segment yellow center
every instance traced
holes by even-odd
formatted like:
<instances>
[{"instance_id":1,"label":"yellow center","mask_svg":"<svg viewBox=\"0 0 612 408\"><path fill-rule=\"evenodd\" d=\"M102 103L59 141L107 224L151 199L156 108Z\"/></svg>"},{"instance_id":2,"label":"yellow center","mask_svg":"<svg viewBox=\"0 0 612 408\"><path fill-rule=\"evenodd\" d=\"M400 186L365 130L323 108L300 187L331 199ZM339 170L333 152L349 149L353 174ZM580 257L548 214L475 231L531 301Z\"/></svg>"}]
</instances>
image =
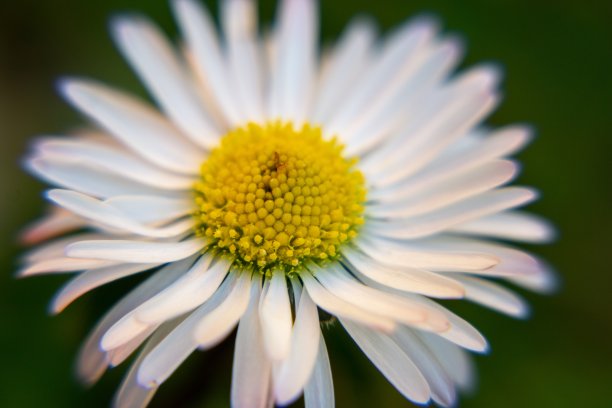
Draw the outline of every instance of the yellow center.
<instances>
[{"instance_id":1,"label":"yellow center","mask_svg":"<svg viewBox=\"0 0 612 408\"><path fill-rule=\"evenodd\" d=\"M342 157L343 146L335 140L323 140L321 128L307 125L297 130L291 123L271 122L264 125L250 124L232 131L223 137L219 147L213 150L201 168L201 177L195 187L197 234L208 239L211 249L229 256L240 265L263 273L277 267L288 273L299 271L300 267L311 261L319 263L334 259L340 247L356 235L359 226L363 224L363 214L366 192L363 174L355 168L356 160Z\"/></svg>"}]
</instances>

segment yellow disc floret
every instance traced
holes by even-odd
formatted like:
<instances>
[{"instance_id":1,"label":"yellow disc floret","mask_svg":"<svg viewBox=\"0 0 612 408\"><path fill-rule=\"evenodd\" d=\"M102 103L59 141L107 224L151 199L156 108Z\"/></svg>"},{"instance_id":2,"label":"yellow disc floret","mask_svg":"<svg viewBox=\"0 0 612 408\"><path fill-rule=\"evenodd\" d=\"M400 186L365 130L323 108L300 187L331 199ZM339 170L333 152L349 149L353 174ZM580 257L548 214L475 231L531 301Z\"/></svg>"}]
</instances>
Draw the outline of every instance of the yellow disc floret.
<instances>
[{"instance_id":1,"label":"yellow disc floret","mask_svg":"<svg viewBox=\"0 0 612 408\"><path fill-rule=\"evenodd\" d=\"M355 168L356 160L342 157L343 146L334 139L324 141L321 128L306 125L296 130L291 123L271 122L262 126L252 123L234 130L223 137L219 147L213 150L201 168L201 178L195 186L196 212L196 233L209 241L211 249L228 255L242 266L263 272L278 266L287 272L297 271L306 261L323 262L336 258L340 247L354 237L362 224L366 192L364 178L361 172Z\"/></svg>"}]
</instances>

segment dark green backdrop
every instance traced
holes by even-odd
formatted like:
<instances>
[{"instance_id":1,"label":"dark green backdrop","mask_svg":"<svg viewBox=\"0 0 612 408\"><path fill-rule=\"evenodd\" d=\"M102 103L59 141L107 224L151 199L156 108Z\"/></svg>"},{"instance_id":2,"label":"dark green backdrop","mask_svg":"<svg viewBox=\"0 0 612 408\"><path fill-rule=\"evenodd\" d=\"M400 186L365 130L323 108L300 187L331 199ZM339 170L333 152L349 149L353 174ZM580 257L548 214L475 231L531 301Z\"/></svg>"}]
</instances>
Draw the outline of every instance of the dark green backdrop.
<instances>
[{"instance_id":1,"label":"dark green backdrop","mask_svg":"<svg viewBox=\"0 0 612 408\"><path fill-rule=\"evenodd\" d=\"M349 19L357 13L371 13L385 30L418 11L431 11L440 16L448 31L462 33L468 45L467 64L488 59L502 63L506 71L505 102L490 122L496 126L520 121L534 123L539 137L520 158L525 166L520 182L540 187L544 197L531 210L550 217L560 230L560 239L552 245L532 249L553 262L564 281L560 293L549 298L526 294L535 309L530 321L516 321L477 307L461 306L458 310L479 327L492 343L491 355L477 358L481 384L476 394L462 398L462 407L612 407L612 348L609 340L612 333L612 272L608 237L612 228L610 213L612 101L612 11L608 0L565 1L457 0L416 1L325 0L322 5L324 39L335 38ZM19 228L42 212L42 186L20 170L19 162L32 135L57 132L79 123L80 118L59 100L53 87L56 77L66 74L80 74L98 78L143 94L143 89L113 47L107 35L107 19L113 12L139 10L151 16L175 37L176 30L166 1L122 0L89 1L71 0L9 2L0 2L0 198L0 407L62 407L107 406L124 368L115 369L91 390L84 390L73 380L71 368L79 342L105 308L135 282L120 282L86 296L57 318L46 315L46 304L65 277L45 277L16 281L12 277L20 250L14 240ZM327 332L339 407L408 406L338 328ZM211 352L194 357L164 386L153 406L224 407L228 402L232 341ZM263 20L271 20L273 1L263 2Z\"/></svg>"}]
</instances>

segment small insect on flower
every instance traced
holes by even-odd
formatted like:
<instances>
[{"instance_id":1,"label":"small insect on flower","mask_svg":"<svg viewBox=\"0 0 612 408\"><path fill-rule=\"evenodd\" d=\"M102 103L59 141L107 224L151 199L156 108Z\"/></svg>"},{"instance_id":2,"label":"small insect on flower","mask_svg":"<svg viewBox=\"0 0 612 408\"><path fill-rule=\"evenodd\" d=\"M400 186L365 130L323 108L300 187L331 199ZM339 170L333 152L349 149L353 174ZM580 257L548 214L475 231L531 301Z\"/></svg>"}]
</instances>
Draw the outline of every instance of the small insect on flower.
<instances>
[{"instance_id":1,"label":"small insect on flower","mask_svg":"<svg viewBox=\"0 0 612 408\"><path fill-rule=\"evenodd\" d=\"M193 351L211 349L237 328L230 404L235 407L264 407L290 404L304 394L306 407L333 407L334 397L331 372L319 316L333 316L393 386L412 402L455 405L458 391L471 387L473 379L468 351L485 352L488 343L472 325L431 299L466 299L519 318L527 314L525 301L504 286L505 282L543 292L553 288L553 275L541 261L500 241L545 242L553 235L546 221L515 210L537 197L531 188L505 186L517 175L518 165L508 158L530 141L530 128L516 125L492 131L481 124L499 103L499 71L484 64L453 75L463 50L456 38L440 34L436 21L422 17L409 21L378 43L373 25L364 18L353 22L326 57L319 56L317 3L313 0L281 0L277 25L264 37L257 30L256 2L247 0L221 0L221 33L198 0L173 0L172 5L184 37L185 47L176 47L145 17L121 17L112 22L113 34L119 48L148 89L157 107L97 81L65 78L59 87L66 100L92 122L93 130L64 137L47 137L36 140L26 165L31 172L58 188L46 193L53 206L50 214L27 230L23 238L29 245L51 240L28 254L21 276L68 272L78 273L54 298L51 309L58 313L79 296L99 286L138 273L149 277L120 301L98 323L79 354L78 373L85 382L96 382L107 369L138 353L115 399L116 407L145 407L156 391Z\"/></svg>"}]
</instances>

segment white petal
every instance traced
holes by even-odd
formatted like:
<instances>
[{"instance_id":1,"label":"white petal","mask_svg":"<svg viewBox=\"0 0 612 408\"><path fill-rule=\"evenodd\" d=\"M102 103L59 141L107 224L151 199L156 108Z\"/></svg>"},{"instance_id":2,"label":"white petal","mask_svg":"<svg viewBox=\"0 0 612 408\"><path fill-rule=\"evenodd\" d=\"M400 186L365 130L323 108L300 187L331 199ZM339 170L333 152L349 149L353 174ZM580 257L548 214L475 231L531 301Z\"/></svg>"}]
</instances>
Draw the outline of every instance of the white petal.
<instances>
[{"instance_id":1,"label":"white petal","mask_svg":"<svg viewBox=\"0 0 612 408\"><path fill-rule=\"evenodd\" d=\"M462 43L453 37L440 43L423 46L413 57L409 57L402 70L402 77L395 81L394 85L387 87L386 91L376 104L368 107L360 118L354 121L344 132L346 140L350 140L345 154L349 156L356 155L364 155L399 128L408 120L406 112L415 111L427 96L435 91L435 87L445 78L458 61L462 53Z\"/></svg>"},{"instance_id":2,"label":"white petal","mask_svg":"<svg viewBox=\"0 0 612 408\"><path fill-rule=\"evenodd\" d=\"M434 334L425 332L415 332L423 341L426 345L437 358L437 360L449 376L457 385L462 391L469 391L474 387L475 379L475 373L471 357L465 350L445 339L441 338Z\"/></svg>"},{"instance_id":3,"label":"white petal","mask_svg":"<svg viewBox=\"0 0 612 408\"><path fill-rule=\"evenodd\" d=\"M431 248L426 245L409 243L400 243L373 237L365 237L355 243L369 256L384 265L419 268L435 271L479 271L486 270L498 264L501 260L494 255L483 250L467 250L463 248L454 248L450 246L442 248Z\"/></svg>"},{"instance_id":4,"label":"white petal","mask_svg":"<svg viewBox=\"0 0 612 408\"><path fill-rule=\"evenodd\" d=\"M426 19L420 19L406 24L399 29L388 39L375 64L365 73L364 78L358 78L360 86L355 88L342 105L339 111L325 124L329 133L333 134L337 133L342 134L343 129L348 128L353 121L358 120L371 105L378 103L381 96L401 83L406 71L410 71L414 55L422 48L435 31L435 23Z\"/></svg>"},{"instance_id":5,"label":"white petal","mask_svg":"<svg viewBox=\"0 0 612 408\"><path fill-rule=\"evenodd\" d=\"M464 291L462 286L453 280L426 270L406 267L391 267L377 262L366 255L354 250L343 250L343 256L349 261L352 266L352 272L358 276L364 275L379 283L399 290L422 294L428 296L442 298L460 298L464 296Z\"/></svg>"},{"instance_id":6,"label":"white petal","mask_svg":"<svg viewBox=\"0 0 612 408\"><path fill-rule=\"evenodd\" d=\"M208 269L213 257L206 255L199 259L192 265L186 265L183 276L124 316L106 332L101 343L103 349L110 350L128 342L136 336L150 328L172 318L193 310L211 297L219 287L229 268L228 263L220 262L212 268Z\"/></svg>"},{"instance_id":7,"label":"white petal","mask_svg":"<svg viewBox=\"0 0 612 408\"><path fill-rule=\"evenodd\" d=\"M236 83L237 100L241 103L242 115L249 121L264 121L263 68L263 60L257 38L257 21L256 2L249 0L230 0L220 3L222 20L226 40L228 64L230 69L232 81Z\"/></svg>"},{"instance_id":8,"label":"white petal","mask_svg":"<svg viewBox=\"0 0 612 408\"><path fill-rule=\"evenodd\" d=\"M75 140L64 138L55 137L53 138L44 138L36 143L35 148L42 157L46 157L67 163L82 164L91 167L96 167L114 175L156 188L172 190L190 190L194 182L192 177L186 177L166 171L134 155L121 146L112 146L107 143L85 140Z\"/></svg>"},{"instance_id":9,"label":"white petal","mask_svg":"<svg viewBox=\"0 0 612 408\"><path fill-rule=\"evenodd\" d=\"M113 306L94 328L81 348L79 352L77 369L79 377L83 382L90 384L96 382L105 370L108 364L104 353L100 348L101 339L108 329L112 326L124 315L144 301L158 292L184 272L184 262L177 262L161 269L154 274L124 297L114 306Z\"/></svg>"},{"instance_id":10,"label":"white petal","mask_svg":"<svg viewBox=\"0 0 612 408\"><path fill-rule=\"evenodd\" d=\"M464 149L453 149L452 144L449 148L453 152L449 154L442 154L423 169L394 187L391 191L402 191L415 193L431 184L440 182L450 177L457 176L464 172L480 166L488 162L513 153L530 141L531 129L524 126L510 126L501 129L485 137L479 137L472 148ZM368 197L373 200L377 200L386 196L389 190L388 189L370 191ZM456 142L465 141L465 137Z\"/></svg>"},{"instance_id":11,"label":"white petal","mask_svg":"<svg viewBox=\"0 0 612 408\"><path fill-rule=\"evenodd\" d=\"M362 284L353 278L340 267L335 268L327 267L326 269L316 271L316 277L326 289L341 299L369 311L389 318L400 323L438 332L443 332L449 329L449 322L442 313L418 301L412 301L411 299L380 291Z\"/></svg>"},{"instance_id":12,"label":"white petal","mask_svg":"<svg viewBox=\"0 0 612 408\"><path fill-rule=\"evenodd\" d=\"M67 162L62 159L54 158L39 158L33 157L26 162L27 169L47 182L56 186L80 192L94 197L105 198L122 195L172 195L172 193L144 185L110 173L102 169L91 167L84 163Z\"/></svg>"},{"instance_id":13,"label":"white petal","mask_svg":"<svg viewBox=\"0 0 612 408\"><path fill-rule=\"evenodd\" d=\"M109 227L144 236L162 238L174 237L182 234L192 228L193 220L188 220L179 221L166 227L154 228L143 225L133 219L127 214L122 213L117 207L80 193L68 190L52 190L47 193L48 198L58 205L75 213L85 218Z\"/></svg>"},{"instance_id":14,"label":"white petal","mask_svg":"<svg viewBox=\"0 0 612 408\"><path fill-rule=\"evenodd\" d=\"M115 262L95 260L96 259L78 259L66 257L60 257L56 258L47 259L32 263L28 265L23 269L18 272L17 277L23 277L44 274L50 274L70 272L80 271L90 269L103 268L117 264Z\"/></svg>"},{"instance_id":15,"label":"white petal","mask_svg":"<svg viewBox=\"0 0 612 408\"><path fill-rule=\"evenodd\" d=\"M186 198L174 198L159 196L130 195L128 196L119 196L108 199L105 203L117 209L134 220L145 224L166 222L189 215L193 212L194 205L193 200Z\"/></svg>"},{"instance_id":16,"label":"white petal","mask_svg":"<svg viewBox=\"0 0 612 408\"><path fill-rule=\"evenodd\" d=\"M51 309L53 313L58 313L83 294L107 283L151 269L158 265L152 264L123 264L104 268L89 270L82 273L70 281L57 293L52 302Z\"/></svg>"},{"instance_id":17,"label":"white petal","mask_svg":"<svg viewBox=\"0 0 612 408\"><path fill-rule=\"evenodd\" d=\"M421 298L421 301L430 305L430 307L434 308L444 315L444 316L450 324L450 330L436 334L464 348L477 352L483 353L488 351L488 344L485 338L469 323L449 310L426 298Z\"/></svg>"},{"instance_id":18,"label":"white petal","mask_svg":"<svg viewBox=\"0 0 612 408\"><path fill-rule=\"evenodd\" d=\"M113 21L113 29L116 41L122 52L166 113L181 130L195 142L202 146L210 148L216 144L221 132L215 128L204 109L184 66L162 33L152 24L142 17L136 18L121 17Z\"/></svg>"},{"instance_id":19,"label":"white petal","mask_svg":"<svg viewBox=\"0 0 612 408\"><path fill-rule=\"evenodd\" d=\"M231 128L241 124L244 120L237 108L239 106L236 102L234 89L229 80L228 69L226 62L221 52L214 24L204 7L196 0L174 0L172 4L181 29L196 63L195 67L200 71L199 76L205 81Z\"/></svg>"},{"instance_id":20,"label":"white petal","mask_svg":"<svg viewBox=\"0 0 612 408\"><path fill-rule=\"evenodd\" d=\"M112 405L113 408L145 408L153 398L157 390L157 387L151 388L146 388L137 383L137 373L140 366L149 351L156 346L163 337L160 333L148 342L144 349L139 354L138 358L136 359L122 382L120 387L114 397Z\"/></svg>"},{"instance_id":21,"label":"white petal","mask_svg":"<svg viewBox=\"0 0 612 408\"><path fill-rule=\"evenodd\" d=\"M155 387L162 384L192 352L196 350L198 343L195 338L194 333L195 327L200 320L209 313L213 312L220 304L226 300L229 293L235 285L236 281L235 276L229 276L210 300L191 314L154 348L146 357L141 365L137 375L138 383L143 386L150 388Z\"/></svg>"},{"instance_id":22,"label":"white petal","mask_svg":"<svg viewBox=\"0 0 612 408\"><path fill-rule=\"evenodd\" d=\"M204 249L206 245L205 241L196 238L180 242L157 242L117 240L82 241L69 245L66 249L66 255L71 257L80 258L87 258L116 261L130 263L147 263L152 264L172 262L184 259Z\"/></svg>"},{"instance_id":23,"label":"white petal","mask_svg":"<svg viewBox=\"0 0 612 408\"><path fill-rule=\"evenodd\" d=\"M504 212L475 220L455 226L452 231L466 234L484 236L493 238L514 240L532 243L544 243L549 242L555 238L555 231L551 224L545 220L534 215L518 212Z\"/></svg>"},{"instance_id":24,"label":"white petal","mask_svg":"<svg viewBox=\"0 0 612 408\"><path fill-rule=\"evenodd\" d=\"M464 276L454 276L455 279L462 283L466 290L466 298L480 304L506 314L519 318L526 318L529 312L529 308L527 304L523 299L513 292L495 283L486 280Z\"/></svg>"},{"instance_id":25,"label":"white petal","mask_svg":"<svg viewBox=\"0 0 612 408\"><path fill-rule=\"evenodd\" d=\"M377 231L380 235L392 238L403 239L414 239L438 233L456 225L512 208L520 206L536 199L536 193L531 189L515 187L509 187L483 193L477 196L429 213L400 220L395 220L391 223L380 223L373 221L373 231Z\"/></svg>"},{"instance_id":26,"label":"white petal","mask_svg":"<svg viewBox=\"0 0 612 408\"><path fill-rule=\"evenodd\" d=\"M284 359L288 354L291 341L292 325L292 321L291 306L284 272L280 271L274 271L268 287L262 296L260 306L260 318L265 348L269 358L274 361L279 361Z\"/></svg>"},{"instance_id":27,"label":"white petal","mask_svg":"<svg viewBox=\"0 0 612 408\"><path fill-rule=\"evenodd\" d=\"M527 279L541 279L548 280L544 276L549 275L544 269L548 268L537 258L525 252L507 246L485 241L481 241L473 239L447 236L438 236L420 241L424 246L429 248L434 251L438 250L445 251L451 250L460 251L475 251L490 254L498 259L498 263L494 266L485 270L475 272L484 276L523 277Z\"/></svg>"},{"instance_id":28,"label":"white petal","mask_svg":"<svg viewBox=\"0 0 612 408\"><path fill-rule=\"evenodd\" d=\"M473 351L480 352L486 352L488 349L488 345L484 337L469 323L444 307L426 297L399 291L381 285L369 279L364 279L365 283L371 288L376 289L384 295L395 295L406 299L418 305L431 315L437 315L436 319L440 321L444 320L447 325L446 330L432 330L438 335L460 346ZM432 331L430 327L417 327L428 331Z\"/></svg>"},{"instance_id":29,"label":"white petal","mask_svg":"<svg viewBox=\"0 0 612 408\"><path fill-rule=\"evenodd\" d=\"M207 349L213 347L225 338L233 329L237 324L248 306L250 295L250 288L251 278L247 273L243 273L238 279L232 290L224 301L218 305L215 309L203 316L195 326L193 335L197 341L199 349Z\"/></svg>"},{"instance_id":30,"label":"white petal","mask_svg":"<svg viewBox=\"0 0 612 408\"><path fill-rule=\"evenodd\" d=\"M215 264L210 267L211 256L205 255L196 262L183 276L157 295L141 305L134 313L137 320L151 324L158 323L193 309L207 301L220 286L230 267L229 263L222 259L217 259Z\"/></svg>"},{"instance_id":31,"label":"white petal","mask_svg":"<svg viewBox=\"0 0 612 408\"><path fill-rule=\"evenodd\" d=\"M518 165L512 161L501 161L490 162L471 171L464 172L454 177L450 177L439 183L433 183L418 192L418 194L398 188L385 198L381 197L380 202L372 205L370 210L373 216L379 218L403 218L430 212L450 205L500 186L513 178L518 170Z\"/></svg>"},{"instance_id":32,"label":"white petal","mask_svg":"<svg viewBox=\"0 0 612 408\"><path fill-rule=\"evenodd\" d=\"M303 122L309 106L314 81L318 34L317 3L313 0L284 0L279 8L277 45L278 51L276 65L273 69L274 75L271 79L269 117L273 119L278 118L292 120L298 124Z\"/></svg>"},{"instance_id":33,"label":"white petal","mask_svg":"<svg viewBox=\"0 0 612 408\"><path fill-rule=\"evenodd\" d=\"M373 154L361 165L371 182L378 186L388 186L406 179L424 167L456 140L467 133L495 108L499 98L491 88L495 74L486 68L472 70L446 87L434 93L419 106L419 111L414 113L414 119L399 132L383 147Z\"/></svg>"},{"instance_id":34,"label":"white petal","mask_svg":"<svg viewBox=\"0 0 612 408\"><path fill-rule=\"evenodd\" d=\"M258 307L261 289L259 280L255 279L251 285L251 297L249 306L240 321L237 333L232 372L231 395L231 406L237 408L266 408L268 404L272 366L265 352L260 324Z\"/></svg>"},{"instance_id":35,"label":"white petal","mask_svg":"<svg viewBox=\"0 0 612 408\"><path fill-rule=\"evenodd\" d=\"M313 371L317 357L318 349L320 345L320 332L318 312L317 308L310 298L307 292L303 291L297 308L295 322L291 336L291 344L290 353L286 360L282 362L275 378L274 386L276 403L283 406L288 405L297 399L301 394Z\"/></svg>"},{"instance_id":36,"label":"white petal","mask_svg":"<svg viewBox=\"0 0 612 408\"><path fill-rule=\"evenodd\" d=\"M378 314L372 313L353 304L341 299L330 292L319 283L315 278L308 274L304 273L301 277L306 289L313 300L318 306L333 315L340 316L347 318L376 329L386 332L390 332L394 329L395 325L393 320Z\"/></svg>"},{"instance_id":37,"label":"white petal","mask_svg":"<svg viewBox=\"0 0 612 408\"><path fill-rule=\"evenodd\" d=\"M517 285L521 286L530 290L546 294L554 293L558 288L560 283L559 278L555 271L547 264L541 260L537 260L537 266L534 273L521 275L517 274L513 276L507 276L506 279Z\"/></svg>"},{"instance_id":38,"label":"white petal","mask_svg":"<svg viewBox=\"0 0 612 408\"><path fill-rule=\"evenodd\" d=\"M335 404L334 399L334 393L331 369L326 345L322 333L319 331L319 341L318 352L313 372L309 381L304 390L304 399L306 408L334 408Z\"/></svg>"},{"instance_id":39,"label":"white petal","mask_svg":"<svg viewBox=\"0 0 612 408\"><path fill-rule=\"evenodd\" d=\"M319 82L313 105L313 120L318 123L325 122L337 110L342 106L347 94L351 91L353 82L362 72L366 65L375 38L375 28L371 22L356 18L347 28L333 51L328 68Z\"/></svg>"},{"instance_id":40,"label":"white petal","mask_svg":"<svg viewBox=\"0 0 612 408\"><path fill-rule=\"evenodd\" d=\"M152 326L147 330L139 335L129 342L115 349L110 350L106 352L106 357L108 364L112 367L116 367L125 361L135 351L141 346L143 342L149 338L160 326Z\"/></svg>"},{"instance_id":41,"label":"white petal","mask_svg":"<svg viewBox=\"0 0 612 408\"><path fill-rule=\"evenodd\" d=\"M91 81L79 80L65 80L60 86L66 98L77 108L98 122L116 137L143 157L165 169L186 174L197 174L202 160L203 153L179 134L161 115L134 98L106 86Z\"/></svg>"},{"instance_id":42,"label":"white petal","mask_svg":"<svg viewBox=\"0 0 612 408\"><path fill-rule=\"evenodd\" d=\"M436 356L431 352L414 331L405 327L400 327L391 337L413 362L427 381L431 389L432 397L435 402L445 407L451 406L455 403L456 397L456 391L452 380L448 375L440 364Z\"/></svg>"},{"instance_id":43,"label":"white petal","mask_svg":"<svg viewBox=\"0 0 612 408\"><path fill-rule=\"evenodd\" d=\"M29 225L20 235L20 241L27 245L33 245L50 239L54 237L68 233L86 226L88 223L81 218L63 209L53 208L49 214Z\"/></svg>"},{"instance_id":44,"label":"white petal","mask_svg":"<svg viewBox=\"0 0 612 408\"><path fill-rule=\"evenodd\" d=\"M384 334L371 330L363 328L358 325L340 318L340 321L349 334L368 358L397 390L405 397L410 400L423 405L429 401L431 392L428 384L426 380L412 361L391 338Z\"/></svg>"}]
</instances>

